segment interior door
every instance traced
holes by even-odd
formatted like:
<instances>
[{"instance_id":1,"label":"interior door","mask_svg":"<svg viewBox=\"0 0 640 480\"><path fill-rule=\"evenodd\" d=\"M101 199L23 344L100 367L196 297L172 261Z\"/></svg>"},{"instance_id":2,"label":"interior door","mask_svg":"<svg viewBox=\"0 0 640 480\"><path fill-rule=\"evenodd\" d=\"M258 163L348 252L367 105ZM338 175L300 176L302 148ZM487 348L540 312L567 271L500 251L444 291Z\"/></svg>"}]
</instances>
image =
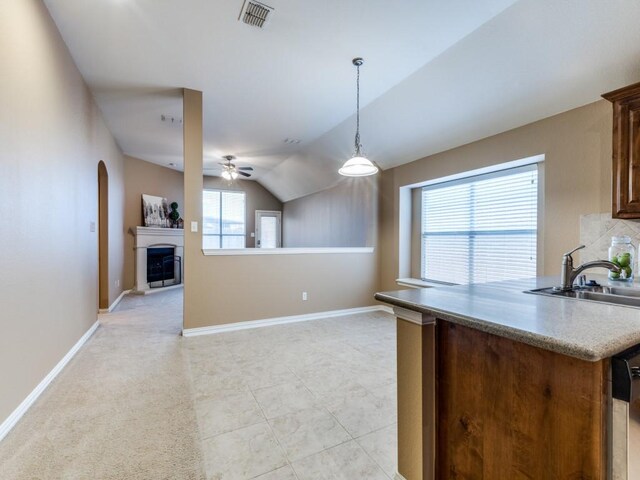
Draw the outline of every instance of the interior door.
<instances>
[{"instance_id":1,"label":"interior door","mask_svg":"<svg viewBox=\"0 0 640 480\"><path fill-rule=\"evenodd\" d=\"M274 211L256 210L256 217L255 226L256 230L255 235L256 248L281 248L281 211Z\"/></svg>"}]
</instances>

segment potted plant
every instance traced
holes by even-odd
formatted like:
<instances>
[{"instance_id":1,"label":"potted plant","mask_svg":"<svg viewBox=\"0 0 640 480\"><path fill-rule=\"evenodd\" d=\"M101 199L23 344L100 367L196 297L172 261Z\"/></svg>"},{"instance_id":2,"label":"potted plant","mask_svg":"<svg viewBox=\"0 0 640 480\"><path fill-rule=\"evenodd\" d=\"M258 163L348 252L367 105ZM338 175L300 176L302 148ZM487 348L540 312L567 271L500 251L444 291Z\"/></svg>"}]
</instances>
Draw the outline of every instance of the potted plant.
<instances>
[{"instance_id":1,"label":"potted plant","mask_svg":"<svg viewBox=\"0 0 640 480\"><path fill-rule=\"evenodd\" d=\"M172 228L178 228L179 221L180 219L180 215L178 211L179 206L177 202L173 202L170 204L171 212L169 213L169 217L171 220L172 224Z\"/></svg>"}]
</instances>

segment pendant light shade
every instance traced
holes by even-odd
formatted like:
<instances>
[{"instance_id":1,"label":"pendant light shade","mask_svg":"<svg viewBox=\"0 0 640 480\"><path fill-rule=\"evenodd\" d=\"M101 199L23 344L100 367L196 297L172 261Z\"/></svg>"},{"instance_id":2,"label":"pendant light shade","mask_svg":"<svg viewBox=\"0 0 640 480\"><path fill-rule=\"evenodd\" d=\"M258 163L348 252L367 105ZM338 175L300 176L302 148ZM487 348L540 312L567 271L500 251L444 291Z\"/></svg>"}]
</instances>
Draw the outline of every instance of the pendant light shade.
<instances>
[{"instance_id":1,"label":"pendant light shade","mask_svg":"<svg viewBox=\"0 0 640 480\"><path fill-rule=\"evenodd\" d=\"M369 160L363 156L355 156L346 161L344 165L339 169L339 173L344 176L356 177L372 175L378 173L378 168Z\"/></svg>"},{"instance_id":2,"label":"pendant light shade","mask_svg":"<svg viewBox=\"0 0 640 480\"><path fill-rule=\"evenodd\" d=\"M365 156L362 152L362 146L360 142L359 123L359 103L360 81L360 66L364 63L363 59L358 57L352 60L353 65L357 67L357 117L356 115L357 125L355 139L355 150L353 155L339 170L339 174L344 176L355 177L367 176L376 174L379 169L369 160Z\"/></svg>"}]
</instances>

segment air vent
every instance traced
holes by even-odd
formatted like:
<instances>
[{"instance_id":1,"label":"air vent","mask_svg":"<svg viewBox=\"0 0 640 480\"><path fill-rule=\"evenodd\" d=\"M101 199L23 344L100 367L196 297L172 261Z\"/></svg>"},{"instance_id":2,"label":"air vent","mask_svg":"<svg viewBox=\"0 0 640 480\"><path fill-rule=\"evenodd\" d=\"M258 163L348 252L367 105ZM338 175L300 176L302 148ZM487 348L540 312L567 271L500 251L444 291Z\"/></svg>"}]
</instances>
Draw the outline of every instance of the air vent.
<instances>
[{"instance_id":1,"label":"air vent","mask_svg":"<svg viewBox=\"0 0 640 480\"><path fill-rule=\"evenodd\" d=\"M240 20L249 25L260 28L264 28L273 11L273 8L255 0L245 0L240 15L239 20Z\"/></svg>"},{"instance_id":2,"label":"air vent","mask_svg":"<svg viewBox=\"0 0 640 480\"><path fill-rule=\"evenodd\" d=\"M181 117L177 117L175 116L162 114L160 118L162 122L172 124L182 124L182 120L183 121Z\"/></svg>"}]
</instances>

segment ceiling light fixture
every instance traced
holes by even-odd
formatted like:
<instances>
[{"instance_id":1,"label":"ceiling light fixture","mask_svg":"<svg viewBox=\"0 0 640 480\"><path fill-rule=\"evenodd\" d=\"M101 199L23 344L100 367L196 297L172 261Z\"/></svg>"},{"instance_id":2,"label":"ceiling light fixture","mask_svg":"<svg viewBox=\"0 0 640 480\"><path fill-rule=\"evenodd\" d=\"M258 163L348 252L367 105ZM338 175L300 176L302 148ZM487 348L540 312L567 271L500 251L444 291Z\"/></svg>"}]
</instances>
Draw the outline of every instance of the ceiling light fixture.
<instances>
[{"instance_id":1,"label":"ceiling light fixture","mask_svg":"<svg viewBox=\"0 0 640 480\"><path fill-rule=\"evenodd\" d=\"M221 175L225 180L230 181L234 180L238 177L238 173L234 170L230 170L226 169L222 171Z\"/></svg>"},{"instance_id":2,"label":"ceiling light fixture","mask_svg":"<svg viewBox=\"0 0 640 480\"><path fill-rule=\"evenodd\" d=\"M355 146L355 151L353 155L339 170L339 174L344 176L355 177L367 176L376 174L379 169L371 161L366 158L362 152L362 146L360 142L359 123L360 125L359 114L360 78L360 66L364 63L363 59L358 57L352 60L353 65L357 67L357 110L356 123Z\"/></svg>"}]
</instances>

